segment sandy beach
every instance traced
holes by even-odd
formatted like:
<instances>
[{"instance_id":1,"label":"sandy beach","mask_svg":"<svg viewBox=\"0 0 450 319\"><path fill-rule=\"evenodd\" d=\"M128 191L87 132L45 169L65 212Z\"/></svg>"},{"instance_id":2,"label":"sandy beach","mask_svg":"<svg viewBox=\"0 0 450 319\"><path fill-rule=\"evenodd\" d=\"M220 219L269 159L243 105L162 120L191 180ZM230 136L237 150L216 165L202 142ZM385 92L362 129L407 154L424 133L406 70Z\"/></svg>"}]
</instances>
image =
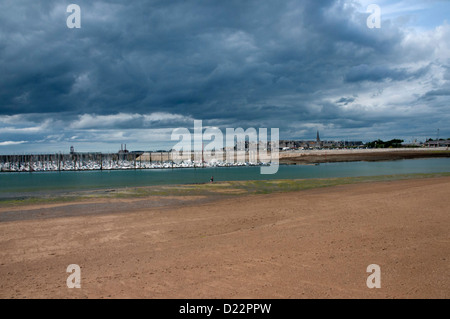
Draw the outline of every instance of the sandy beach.
<instances>
[{"instance_id":1,"label":"sandy beach","mask_svg":"<svg viewBox=\"0 0 450 319\"><path fill-rule=\"evenodd\" d=\"M113 199L84 203L68 203L1 208L0 237L0 298L450 298L450 177L441 177L335 186L294 192L241 196L211 200L186 196L164 205L158 198ZM81 289L70 289L66 287L67 267L70 263L81 266ZM369 274L366 270L371 263L381 267L381 289L369 289L365 283ZM10 218L15 213L28 218Z\"/></svg>"}]
</instances>

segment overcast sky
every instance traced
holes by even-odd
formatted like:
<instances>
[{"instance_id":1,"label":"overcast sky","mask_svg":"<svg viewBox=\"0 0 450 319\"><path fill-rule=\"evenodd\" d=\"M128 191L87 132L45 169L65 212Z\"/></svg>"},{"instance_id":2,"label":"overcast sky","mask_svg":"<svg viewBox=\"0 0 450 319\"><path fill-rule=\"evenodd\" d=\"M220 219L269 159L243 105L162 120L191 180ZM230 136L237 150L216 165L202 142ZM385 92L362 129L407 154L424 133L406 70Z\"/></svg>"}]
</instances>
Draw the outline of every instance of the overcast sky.
<instances>
[{"instance_id":1,"label":"overcast sky","mask_svg":"<svg viewBox=\"0 0 450 319\"><path fill-rule=\"evenodd\" d=\"M363 140L402 138L409 142L414 139L436 138L438 128L442 138L450 138L450 26L450 1L333 1L203 0L124 1L60 0L1 0L0 5L0 154L31 152L68 152L71 144L79 151L117 151L123 142L132 150L170 149L177 141L169 141L172 130L178 127L192 128L194 120L203 120L204 127L233 128L280 128L280 139L314 139L318 129L323 140ZM81 29L68 29L66 7L73 2L81 7ZM381 7L381 28L369 29L367 7L373 3Z\"/></svg>"}]
</instances>

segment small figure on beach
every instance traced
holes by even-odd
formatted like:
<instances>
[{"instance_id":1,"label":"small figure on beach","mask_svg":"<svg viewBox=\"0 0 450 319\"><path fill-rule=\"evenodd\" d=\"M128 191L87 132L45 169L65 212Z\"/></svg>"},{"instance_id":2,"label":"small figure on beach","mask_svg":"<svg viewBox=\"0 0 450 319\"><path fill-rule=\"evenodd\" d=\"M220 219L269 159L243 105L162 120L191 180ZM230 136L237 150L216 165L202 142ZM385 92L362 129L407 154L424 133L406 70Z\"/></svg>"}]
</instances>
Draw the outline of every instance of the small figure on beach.
<instances>
[{"instance_id":1,"label":"small figure on beach","mask_svg":"<svg viewBox=\"0 0 450 319\"><path fill-rule=\"evenodd\" d=\"M215 177L211 176L210 182L213 183L214 179L214 178Z\"/></svg>"}]
</instances>

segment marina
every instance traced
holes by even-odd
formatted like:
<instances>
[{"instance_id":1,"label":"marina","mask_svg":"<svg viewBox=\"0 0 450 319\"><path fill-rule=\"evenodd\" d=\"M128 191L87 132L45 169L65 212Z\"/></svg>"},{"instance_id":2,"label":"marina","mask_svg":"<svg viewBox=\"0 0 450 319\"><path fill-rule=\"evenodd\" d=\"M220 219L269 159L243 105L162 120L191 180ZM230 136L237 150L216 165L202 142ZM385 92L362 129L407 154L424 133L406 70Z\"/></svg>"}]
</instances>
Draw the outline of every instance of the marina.
<instances>
[{"instance_id":1,"label":"marina","mask_svg":"<svg viewBox=\"0 0 450 319\"><path fill-rule=\"evenodd\" d=\"M132 153L124 155L119 154L85 153L79 153L75 155L69 154L22 155L4 155L0 156L0 172L36 172L59 171L79 171L104 170L154 169L192 168L209 167L255 166L267 165L270 161L265 162L255 161L250 162L230 161L214 159L207 161L194 161L194 155L184 156L184 158L177 159L172 152L151 153L154 156L144 156L138 153Z\"/></svg>"}]
</instances>

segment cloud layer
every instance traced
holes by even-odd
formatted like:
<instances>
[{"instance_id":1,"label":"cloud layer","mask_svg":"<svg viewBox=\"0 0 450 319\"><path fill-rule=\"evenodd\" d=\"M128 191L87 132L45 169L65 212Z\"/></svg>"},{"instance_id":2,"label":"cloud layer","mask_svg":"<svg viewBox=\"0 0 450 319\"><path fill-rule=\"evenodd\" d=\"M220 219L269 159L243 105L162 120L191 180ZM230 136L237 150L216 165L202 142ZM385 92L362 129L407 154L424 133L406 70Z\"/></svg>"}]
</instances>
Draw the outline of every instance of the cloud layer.
<instances>
[{"instance_id":1,"label":"cloud layer","mask_svg":"<svg viewBox=\"0 0 450 319\"><path fill-rule=\"evenodd\" d=\"M434 137L438 128L449 137L450 103L450 25L443 21L432 27L427 24L414 26L410 21L421 21L421 12L430 16L441 2L415 2L409 7L401 0L387 6L381 29L367 29L366 3L356 1L255 1L142 1L75 1L81 8L82 29L68 29L66 8L72 2L58 1L19 1L5 0L0 5L0 153L27 151L41 152L58 150L67 151L70 145L86 150L115 150L124 142L134 149L169 148L172 128L192 127L194 119L204 120L204 126L227 127L279 127L281 138L313 138L318 128L324 139L353 139L364 140L399 137L405 139Z\"/></svg>"}]
</instances>

